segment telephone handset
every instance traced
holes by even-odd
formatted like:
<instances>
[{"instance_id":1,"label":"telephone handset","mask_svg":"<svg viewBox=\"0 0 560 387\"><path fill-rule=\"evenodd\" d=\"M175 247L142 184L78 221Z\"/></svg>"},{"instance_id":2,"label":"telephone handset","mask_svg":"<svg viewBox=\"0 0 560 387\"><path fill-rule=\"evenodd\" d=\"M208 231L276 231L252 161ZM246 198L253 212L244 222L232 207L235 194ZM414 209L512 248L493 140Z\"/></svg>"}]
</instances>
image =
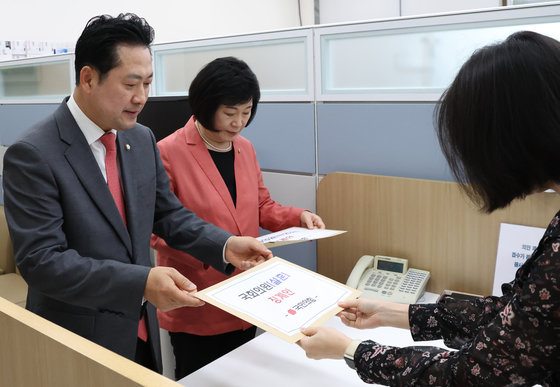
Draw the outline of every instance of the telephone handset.
<instances>
[{"instance_id":1,"label":"telephone handset","mask_svg":"<svg viewBox=\"0 0 560 387\"><path fill-rule=\"evenodd\" d=\"M347 285L363 291L362 297L379 299L401 303L415 303L423 293L430 276L430 271L408 268L408 260L401 258L382 256L376 256L364 255L358 260L347 281Z\"/></svg>"}]
</instances>

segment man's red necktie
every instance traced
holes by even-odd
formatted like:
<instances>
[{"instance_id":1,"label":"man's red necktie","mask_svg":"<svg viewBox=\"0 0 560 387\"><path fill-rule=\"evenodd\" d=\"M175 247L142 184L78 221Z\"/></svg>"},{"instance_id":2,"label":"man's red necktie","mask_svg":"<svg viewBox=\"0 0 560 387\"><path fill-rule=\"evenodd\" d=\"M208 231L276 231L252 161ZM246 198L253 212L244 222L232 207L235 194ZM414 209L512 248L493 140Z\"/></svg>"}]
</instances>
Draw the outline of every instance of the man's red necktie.
<instances>
[{"instance_id":1,"label":"man's red necktie","mask_svg":"<svg viewBox=\"0 0 560 387\"><path fill-rule=\"evenodd\" d=\"M107 184L112 195L125 226L127 226L125 205L118 172L117 163L116 138L115 134L111 132L106 132L100 139L106 149L105 164L107 179ZM145 320L145 315L143 314L138 327L138 337L144 341L147 341L148 336L146 323Z\"/></svg>"},{"instance_id":2,"label":"man's red necktie","mask_svg":"<svg viewBox=\"0 0 560 387\"><path fill-rule=\"evenodd\" d=\"M125 205L120 182L117 165L116 137L114 133L108 132L103 135L100 139L106 149L105 164L107 179L107 183L122 219L125 224L127 224L126 219Z\"/></svg>"}]
</instances>

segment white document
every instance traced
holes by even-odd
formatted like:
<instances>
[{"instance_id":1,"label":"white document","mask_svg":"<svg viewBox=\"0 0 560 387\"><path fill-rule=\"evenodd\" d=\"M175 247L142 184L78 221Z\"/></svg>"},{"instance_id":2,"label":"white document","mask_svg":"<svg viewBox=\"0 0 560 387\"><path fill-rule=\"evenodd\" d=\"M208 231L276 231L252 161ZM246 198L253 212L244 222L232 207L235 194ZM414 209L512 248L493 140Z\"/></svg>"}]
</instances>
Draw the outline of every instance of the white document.
<instances>
[{"instance_id":1,"label":"white document","mask_svg":"<svg viewBox=\"0 0 560 387\"><path fill-rule=\"evenodd\" d=\"M302 242L335 236L346 232L347 231L322 229L310 229L299 227L292 227L287 229L261 236L256 239L262 242L267 247L274 247L294 243Z\"/></svg>"},{"instance_id":2,"label":"white document","mask_svg":"<svg viewBox=\"0 0 560 387\"><path fill-rule=\"evenodd\" d=\"M195 296L268 331L280 337L289 342L295 342L304 336L300 333L300 328L315 325L321 325L341 310L337 303L343 300L357 297L361 292L326 277L277 257L262 264L236 276L204 290L197 292Z\"/></svg>"},{"instance_id":3,"label":"white document","mask_svg":"<svg viewBox=\"0 0 560 387\"><path fill-rule=\"evenodd\" d=\"M536 248L546 229L542 228L504 223L501 223L498 245L495 271L492 294L496 296L502 296L501 284L511 282L515 277L515 273L532 254Z\"/></svg>"}]
</instances>

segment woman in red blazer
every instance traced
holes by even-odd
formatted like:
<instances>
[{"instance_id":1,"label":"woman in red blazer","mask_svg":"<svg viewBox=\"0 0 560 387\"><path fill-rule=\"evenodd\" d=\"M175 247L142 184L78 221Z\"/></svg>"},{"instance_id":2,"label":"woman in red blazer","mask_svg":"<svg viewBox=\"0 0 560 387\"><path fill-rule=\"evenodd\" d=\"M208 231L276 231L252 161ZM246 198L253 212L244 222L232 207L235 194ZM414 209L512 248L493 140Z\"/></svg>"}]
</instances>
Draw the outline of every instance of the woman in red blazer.
<instances>
[{"instance_id":1,"label":"woman in red blazer","mask_svg":"<svg viewBox=\"0 0 560 387\"><path fill-rule=\"evenodd\" d=\"M261 172L253 145L239 134L254 118L260 97L258 79L244 61L231 57L217 59L209 63L197 74L189 89L189 102L194 113L185 126L157 143L170 180L171 188L184 205L203 219L238 236L259 236L259 226L270 231L277 231L294 226L313 228L325 228L324 223L319 216L303 209L280 205L271 199L268 189L264 186ZM182 308L167 312L158 311L160 326L169 331L176 360L175 378L180 379L251 339L255 336L256 327L211 305L207 304L197 308ZM228 277L187 254L168 247L162 239L152 235L151 245L157 252L158 265L175 267L201 289L214 285Z\"/></svg>"}]
</instances>

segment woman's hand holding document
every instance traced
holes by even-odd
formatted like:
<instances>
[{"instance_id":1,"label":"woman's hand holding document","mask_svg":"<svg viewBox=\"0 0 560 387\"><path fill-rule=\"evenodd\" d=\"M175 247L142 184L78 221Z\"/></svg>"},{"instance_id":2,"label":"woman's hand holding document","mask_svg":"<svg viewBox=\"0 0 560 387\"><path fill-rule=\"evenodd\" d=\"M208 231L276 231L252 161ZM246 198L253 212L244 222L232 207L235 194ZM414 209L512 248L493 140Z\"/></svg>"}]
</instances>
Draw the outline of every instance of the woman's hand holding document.
<instances>
[{"instance_id":1,"label":"woman's hand holding document","mask_svg":"<svg viewBox=\"0 0 560 387\"><path fill-rule=\"evenodd\" d=\"M301 328L312 326L319 326L323 324L342 310L337 302L357 298L361 292L278 257L274 257L268 261L240 274L194 294L195 296L259 327L291 343L295 342L302 338ZM325 230L306 230L310 231L327 231Z\"/></svg>"},{"instance_id":2,"label":"woman's hand holding document","mask_svg":"<svg viewBox=\"0 0 560 387\"><path fill-rule=\"evenodd\" d=\"M310 229L299 227L292 227L280 231L264 235L257 238L256 239L262 242L267 247L275 247L295 243L325 238L341 234L347 232L340 230L316 229Z\"/></svg>"}]
</instances>

